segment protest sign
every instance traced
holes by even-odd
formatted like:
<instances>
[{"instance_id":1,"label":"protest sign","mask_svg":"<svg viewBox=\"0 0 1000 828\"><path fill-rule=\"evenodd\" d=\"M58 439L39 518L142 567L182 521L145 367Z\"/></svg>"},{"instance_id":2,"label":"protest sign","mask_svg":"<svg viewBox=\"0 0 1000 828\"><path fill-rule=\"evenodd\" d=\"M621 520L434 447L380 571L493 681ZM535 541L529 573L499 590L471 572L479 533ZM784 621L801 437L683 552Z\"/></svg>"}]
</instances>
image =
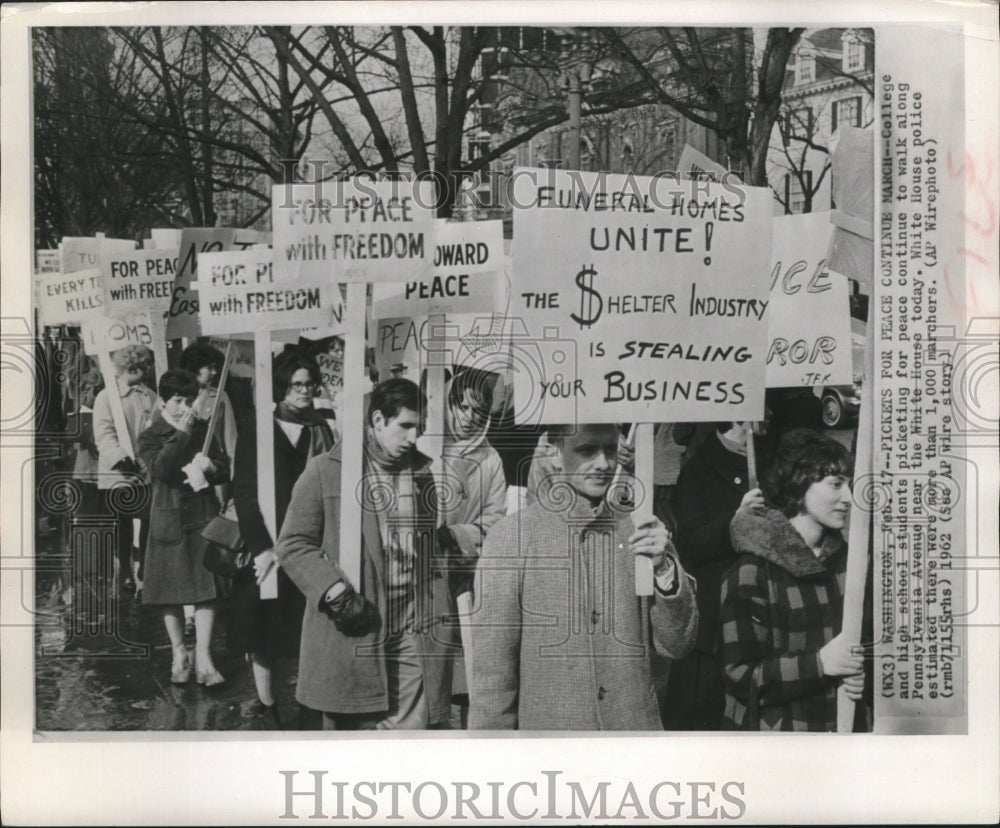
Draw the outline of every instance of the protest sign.
<instances>
[{"instance_id":1,"label":"protest sign","mask_svg":"<svg viewBox=\"0 0 1000 828\"><path fill-rule=\"evenodd\" d=\"M137 312L114 318L101 314L90 315L82 324L81 331L85 353L96 354L103 350L111 352L127 345L136 344L153 349L155 332L150 313Z\"/></svg>"},{"instance_id":2,"label":"protest sign","mask_svg":"<svg viewBox=\"0 0 1000 828\"><path fill-rule=\"evenodd\" d=\"M843 275L829 272L826 265L826 257L833 229L828 212L775 217L773 221L770 284L769 334L766 375L766 387L816 386L849 384L853 382L851 334L847 279Z\"/></svg>"},{"instance_id":3,"label":"protest sign","mask_svg":"<svg viewBox=\"0 0 1000 828\"><path fill-rule=\"evenodd\" d=\"M57 250L36 249L36 267L35 271L37 274L56 273L60 273L60 252Z\"/></svg>"},{"instance_id":4,"label":"protest sign","mask_svg":"<svg viewBox=\"0 0 1000 828\"><path fill-rule=\"evenodd\" d=\"M248 339L232 337L208 337L208 344L224 353L230 341L234 345L231 357L230 375L246 379L253 379L254 357L252 335Z\"/></svg>"},{"instance_id":5,"label":"protest sign","mask_svg":"<svg viewBox=\"0 0 1000 828\"><path fill-rule=\"evenodd\" d=\"M63 237L60 245L61 269L63 273L67 273L94 268L100 268L101 264L102 253L131 251L135 249L135 242L125 239L114 239L101 236L92 237Z\"/></svg>"},{"instance_id":6,"label":"protest sign","mask_svg":"<svg viewBox=\"0 0 1000 828\"><path fill-rule=\"evenodd\" d=\"M375 326L375 365L380 379L384 380L394 376L402 376L419 382L421 372L428 364L428 350L436 339L447 352L446 363L458 367L473 367L497 373L505 372L510 363L510 341L505 328L505 318L497 314L489 315L459 314L448 316L438 337L432 337L430 318L426 316L408 317L392 317L378 320Z\"/></svg>"},{"instance_id":7,"label":"protest sign","mask_svg":"<svg viewBox=\"0 0 1000 828\"><path fill-rule=\"evenodd\" d=\"M685 144L677 164L678 172L682 178L707 179L719 182L727 172L726 168L703 153L693 148L689 144Z\"/></svg>"},{"instance_id":8,"label":"protest sign","mask_svg":"<svg viewBox=\"0 0 1000 828\"><path fill-rule=\"evenodd\" d=\"M150 232L152 243L149 247L151 249L164 249L179 248L181 244L181 238L182 230L173 228L152 228Z\"/></svg>"},{"instance_id":9,"label":"protest sign","mask_svg":"<svg viewBox=\"0 0 1000 828\"><path fill-rule=\"evenodd\" d=\"M151 250L140 250L108 255L103 258L101 269L105 295L104 299L105 311L112 315L139 311L160 312L168 311L170 307L177 267L179 249L157 249Z\"/></svg>"},{"instance_id":10,"label":"protest sign","mask_svg":"<svg viewBox=\"0 0 1000 828\"><path fill-rule=\"evenodd\" d=\"M435 240L432 271L428 280L407 282L403 285L376 284L373 288L373 314L375 318L411 316L446 310L448 314L486 311L503 306L506 301L506 282L504 277L503 230L502 221L466 222L453 222L438 220L435 225Z\"/></svg>"},{"instance_id":11,"label":"protest sign","mask_svg":"<svg viewBox=\"0 0 1000 828\"><path fill-rule=\"evenodd\" d=\"M179 248L178 268L168 313L167 336L171 339L186 337L195 337L200 335L198 312L199 308L198 293L192 283L197 277L198 259L202 253L217 252L230 249L235 237L235 228L183 228L181 235L181 242Z\"/></svg>"},{"instance_id":12,"label":"protest sign","mask_svg":"<svg viewBox=\"0 0 1000 828\"><path fill-rule=\"evenodd\" d=\"M199 315L201 331L215 335L262 330L278 330L307 327L328 326L342 318L341 294L329 277L281 284L274 280L270 251L265 249L201 254Z\"/></svg>"},{"instance_id":13,"label":"protest sign","mask_svg":"<svg viewBox=\"0 0 1000 828\"><path fill-rule=\"evenodd\" d=\"M46 274L35 277L39 313L43 324L52 325L82 322L92 314L103 312L103 288L99 271L96 267L69 273Z\"/></svg>"},{"instance_id":14,"label":"protest sign","mask_svg":"<svg viewBox=\"0 0 1000 828\"><path fill-rule=\"evenodd\" d=\"M649 422L687 420L759 419L763 415L772 199L768 189L655 178L523 168L514 173L514 264L511 313L526 321L535 368L515 373L518 422Z\"/></svg>"},{"instance_id":15,"label":"protest sign","mask_svg":"<svg viewBox=\"0 0 1000 828\"><path fill-rule=\"evenodd\" d=\"M419 282L430 275L434 251L434 200L431 182L376 181L360 178L347 181L318 182L310 184L279 184L274 186L272 196L272 216L276 275L282 279L302 279L329 278L332 271L337 282Z\"/></svg>"}]
</instances>

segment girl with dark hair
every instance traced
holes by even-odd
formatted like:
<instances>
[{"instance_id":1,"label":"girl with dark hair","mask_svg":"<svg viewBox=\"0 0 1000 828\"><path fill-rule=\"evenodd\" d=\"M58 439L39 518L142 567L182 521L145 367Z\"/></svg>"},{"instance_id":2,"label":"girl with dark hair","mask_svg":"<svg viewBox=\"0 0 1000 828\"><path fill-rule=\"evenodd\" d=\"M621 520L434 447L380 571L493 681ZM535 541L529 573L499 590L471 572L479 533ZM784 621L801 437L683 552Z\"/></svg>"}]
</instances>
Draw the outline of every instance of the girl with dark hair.
<instances>
[{"instance_id":1,"label":"girl with dark hair","mask_svg":"<svg viewBox=\"0 0 1000 828\"><path fill-rule=\"evenodd\" d=\"M257 490L258 467L255 440L248 437L237 442L233 494L242 537L255 557L253 571L242 572L234 578L228 639L228 648L245 654L251 663L258 697L270 725L277 728L281 724L273 689L273 673L276 657L298 658L305 598L283 570L278 570L278 596L276 600L261 600L259 586L278 563L273 551L274 541L267 529L261 513ZM320 371L315 359L296 349L289 348L274 358L273 365L273 410L276 531L280 531L295 482L311 459L332 449L336 442L331 411L314 408L315 394L321 383ZM247 424L248 434L254 434L254 424Z\"/></svg>"},{"instance_id":2,"label":"girl with dark hair","mask_svg":"<svg viewBox=\"0 0 1000 828\"><path fill-rule=\"evenodd\" d=\"M188 346L182 353L179 359L179 367L191 373L196 377L199 389L194 406L195 415L203 420L209 421L215 398L219 397L219 412L217 416L214 436L218 439L231 459L235 454L237 433L233 407L225 391L215 387L225 356L212 345L197 342Z\"/></svg>"},{"instance_id":3,"label":"girl with dark hair","mask_svg":"<svg viewBox=\"0 0 1000 828\"><path fill-rule=\"evenodd\" d=\"M173 651L171 683L184 684L191 680L192 666L184 642L183 604L194 604L196 636L194 670L197 682L208 687L222 684L225 679L215 668L210 650L218 592L214 577L203 565L205 542L201 535L202 529L220 510L211 486L197 491L190 486L184 467L193 461L200 466L209 485L223 483L229 478L228 458L213 438L207 457L202 452L208 425L195 415L192 405L198 393L198 384L194 375L182 369L171 369L161 376L158 389L162 407L149 427L138 437L138 453L153 479L149 540L146 556L144 594L145 604L162 606L165 625Z\"/></svg>"},{"instance_id":4,"label":"girl with dark hair","mask_svg":"<svg viewBox=\"0 0 1000 828\"><path fill-rule=\"evenodd\" d=\"M722 659L724 663L726 693L725 726L730 729L750 729L828 731L837 729L836 691L843 683L851 700L860 700L864 684L862 659L840 633L847 548L841 532L848 519L851 502L852 459L845 448L832 439L803 428L785 434L766 473L763 487L766 507L740 508L731 522L731 538L739 558L726 575L722 593Z\"/></svg>"}]
</instances>

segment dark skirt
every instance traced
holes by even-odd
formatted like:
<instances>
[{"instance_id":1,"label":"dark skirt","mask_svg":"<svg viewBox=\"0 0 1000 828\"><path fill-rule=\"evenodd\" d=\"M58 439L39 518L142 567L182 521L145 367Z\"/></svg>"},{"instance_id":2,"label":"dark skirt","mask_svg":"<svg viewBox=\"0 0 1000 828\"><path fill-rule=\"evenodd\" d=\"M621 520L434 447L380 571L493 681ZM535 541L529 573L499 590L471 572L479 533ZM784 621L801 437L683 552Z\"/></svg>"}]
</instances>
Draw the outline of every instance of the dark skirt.
<instances>
[{"instance_id":1,"label":"dark skirt","mask_svg":"<svg viewBox=\"0 0 1000 828\"><path fill-rule=\"evenodd\" d=\"M243 570L233 579L230 600L230 618L227 636L227 647L230 653L253 653L269 659L280 658L298 658L303 616L305 607L305 597L282 569L278 569L278 598L261 600L253 568L249 567Z\"/></svg>"}]
</instances>

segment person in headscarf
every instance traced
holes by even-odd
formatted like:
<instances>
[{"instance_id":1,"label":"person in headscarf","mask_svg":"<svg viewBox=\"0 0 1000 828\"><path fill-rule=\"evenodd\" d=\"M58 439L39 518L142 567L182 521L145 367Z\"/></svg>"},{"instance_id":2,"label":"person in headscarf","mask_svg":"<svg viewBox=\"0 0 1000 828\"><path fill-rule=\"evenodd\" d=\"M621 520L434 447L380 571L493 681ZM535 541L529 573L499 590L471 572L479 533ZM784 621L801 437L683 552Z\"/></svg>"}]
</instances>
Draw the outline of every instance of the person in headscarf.
<instances>
[{"instance_id":1,"label":"person in headscarf","mask_svg":"<svg viewBox=\"0 0 1000 828\"><path fill-rule=\"evenodd\" d=\"M323 729L415 729L447 727L451 711L452 671L456 648L455 606L448 585L448 558L437 549L437 497L428 458L415 448L427 400L411 380L393 377L372 390L364 439L364 475L355 489L342 493L340 445L311 461L295 485L275 551L281 566L306 596L296 697L301 704L323 711ZM355 584L341 566L340 519L342 508L362 508L360 577Z\"/></svg>"},{"instance_id":2,"label":"person in headscarf","mask_svg":"<svg viewBox=\"0 0 1000 828\"><path fill-rule=\"evenodd\" d=\"M277 728L281 723L273 687L273 672L277 658L298 658L305 598L283 570L277 571L277 599L261 600L259 586L277 564L273 539L264 522L258 498L258 466L254 422L246 425L248 433L238 441L235 461L233 494L241 535L254 557L253 569L240 572L234 577L231 598L231 617L227 639L229 650L246 654L251 663L257 695L268 725ZM336 445L332 410L313 407L321 381L320 371L315 359L297 349L289 348L274 358L272 373L273 382L274 476L276 531L280 531L295 483L311 459L329 451ZM300 712L299 727L306 726L308 714Z\"/></svg>"},{"instance_id":3,"label":"person in headscarf","mask_svg":"<svg viewBox=\"0 0 1000 828\"><path fill-rule=\"evenodd\" d=\"M498 453L486 440L493 400L489 374L470 369L457 373L447 391L446 430L443 452L443 481L441 503L441 527L439 534L442 550L451 556L451 589L458 605L464 658L455 664L452 698L460 705L462 721L466 720L469 702L466 669L472 665L472 628L469 617L474 603L474 574L484 538L491 527L506 514L506 483L502 461Z\"/></svg>"}]
</instances>

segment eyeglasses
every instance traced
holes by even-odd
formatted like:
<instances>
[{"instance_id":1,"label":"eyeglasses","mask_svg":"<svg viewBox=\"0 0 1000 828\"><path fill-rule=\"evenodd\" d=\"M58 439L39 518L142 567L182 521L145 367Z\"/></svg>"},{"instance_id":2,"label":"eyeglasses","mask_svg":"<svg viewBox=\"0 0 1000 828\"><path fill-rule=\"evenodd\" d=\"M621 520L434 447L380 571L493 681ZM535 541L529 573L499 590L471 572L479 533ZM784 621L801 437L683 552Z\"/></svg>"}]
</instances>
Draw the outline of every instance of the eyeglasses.
<instances>
[{"instance_id":1,"label":"eyeglasses","mask_svg":"<svg viewBox=\"0 0 1000 828\"><path fill-rule=\"evenodd\" d=\"M289 387L298 392L314 391L318 384L313 381L301 382L296 382L289 383Z\"/></svg>"}]
</instances>

